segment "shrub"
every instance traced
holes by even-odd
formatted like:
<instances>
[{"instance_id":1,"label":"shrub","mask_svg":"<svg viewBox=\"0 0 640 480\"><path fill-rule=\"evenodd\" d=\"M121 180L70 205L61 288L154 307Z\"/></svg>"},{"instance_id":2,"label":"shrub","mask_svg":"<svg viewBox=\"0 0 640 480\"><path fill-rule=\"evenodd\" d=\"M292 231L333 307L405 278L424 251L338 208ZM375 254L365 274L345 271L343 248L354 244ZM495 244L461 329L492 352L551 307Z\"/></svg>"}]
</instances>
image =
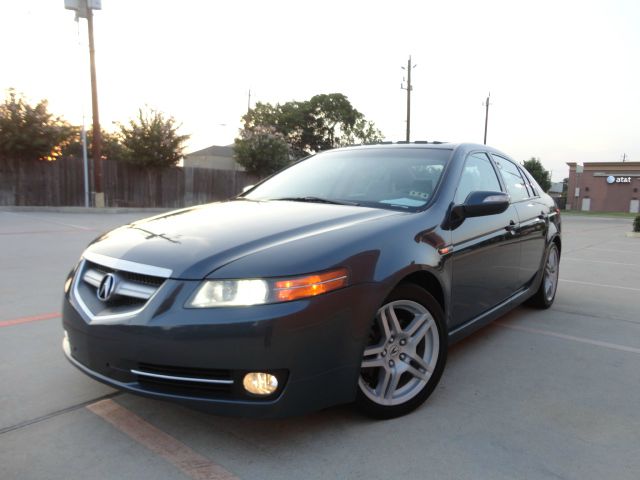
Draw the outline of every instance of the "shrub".
<instances>
[{"instance_id":1,"label":"shrub","mask_svg":"<svg viewBox=\"0 0 640 480\"><path fill-rule=\"evenodd\" d=\"M633 231L636 232L640 232L640 215L639 215L635 217L633 225Z\"/></svg>"}]
</instances>

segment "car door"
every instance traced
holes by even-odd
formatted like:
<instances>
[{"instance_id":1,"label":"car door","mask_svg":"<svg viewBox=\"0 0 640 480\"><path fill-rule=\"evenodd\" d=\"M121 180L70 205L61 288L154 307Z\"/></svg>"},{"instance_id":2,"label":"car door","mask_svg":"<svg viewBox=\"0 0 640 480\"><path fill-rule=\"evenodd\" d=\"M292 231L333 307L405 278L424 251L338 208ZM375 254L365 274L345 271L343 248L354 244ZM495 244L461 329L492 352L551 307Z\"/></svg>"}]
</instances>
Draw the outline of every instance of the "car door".
<instances>
[{"instance_id":1,"label":"car door","mask_svg":"<svg viewBox=\"0 0 640 480\"><path fill-rule=\"evenodd\" d=\"M452 231L452 262L451 327L455 328L464 324L508 298L517 288L520 259L520 247L517 237L518 216L515 206L511 205L506 211L499 214L467 218ZM471 154L467 157L454 199L456 205L461 205L472 191L505 191L492 162L484 151Z\"/></svg>"},{"instance_id":2,"label":"car door","mask_svg":"<svg viewBox=\"0 0 640 480\"><path fill-rule=\"evenodd\" d=\"M540 192L532 185L527 176L513 161L500 156L492 155L495 163L505 183L507 190L511 197L511 201L517 212L520 221L516 232L521 245L521 251L519 271L518 288L527 285L534 279L540 268L545 249L548 224L548 208L540 199Z\"/></svg>"}]
</instances>

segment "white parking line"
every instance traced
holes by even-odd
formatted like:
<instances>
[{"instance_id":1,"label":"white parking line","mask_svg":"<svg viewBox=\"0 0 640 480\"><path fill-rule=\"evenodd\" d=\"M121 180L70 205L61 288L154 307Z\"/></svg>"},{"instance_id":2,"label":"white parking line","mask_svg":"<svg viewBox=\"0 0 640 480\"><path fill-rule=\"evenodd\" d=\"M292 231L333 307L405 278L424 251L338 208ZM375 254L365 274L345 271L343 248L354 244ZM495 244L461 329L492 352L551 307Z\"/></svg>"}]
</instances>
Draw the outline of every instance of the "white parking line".
<instances>
[{"instance_id":1,"label":"white parking line","mask_svg":"<svg viewBox=\"0 0 640 480\"><path fill-rule=\"evenodd\" d=\"M621 253L640 254L640 249L638 250L624 250L616 248L606 248L594 247L588 246L590 247L584 247L590 250L603 251L605 251L611 254L613 253L617 254Z\"/></svg>"},{"instance_id":2,"label":"white parking line","mask_svg":"<svg viewBox=\"0 0 640 480\"><path fill-rule=\"evenodd\" d=\"M640 292L640 288L627 287L607 284L603 284L588 282L578 281L574 280L560 279L561 282L572 283L591 286L607 288L626 290Z\"/></svg>"},{"instance_id":3,"label":"white parking line","mask_svg":"<svg viewBox=\"0 0 640 480\"><path fill-rule=\"evenodd\" d=\"M76 229L88 231L93 230L92 228L74 224L63 222L53 220L39 216L33 215L29 215L29 218L33 218L49 223L57 225L62 226L70 227ZM12 215L19 216L23 216L23 214L14 212L3 212Z\"/></svg>"},{"instance_id":4,"label":"white parking line","mask_svg":"<svg viewBox=\"0 0 640 480\"><path fill-rule=\"evenodd\" d=\"M640 264L629 263L621 262L617 262L593 260L585 259L581 258L563 257L561 261L575 261L579 262L607 264L616 265L635 267L640 267Z\"/></svg>"},{"instance_id":5,"label":"white parking line","mask_svg":"<svg viewBox=\"0 0 640 480\"><path fill-rule=\"evenodd\" d=\"M554 337L578 342L586 344L598 346L625 352L640 354L640 348L638 348L606 342L568 335L551 331L538 329L515 325L512 325L501 322L495 322L496 325L504 328L531 333Z\"/></svg>"}]
</instances>

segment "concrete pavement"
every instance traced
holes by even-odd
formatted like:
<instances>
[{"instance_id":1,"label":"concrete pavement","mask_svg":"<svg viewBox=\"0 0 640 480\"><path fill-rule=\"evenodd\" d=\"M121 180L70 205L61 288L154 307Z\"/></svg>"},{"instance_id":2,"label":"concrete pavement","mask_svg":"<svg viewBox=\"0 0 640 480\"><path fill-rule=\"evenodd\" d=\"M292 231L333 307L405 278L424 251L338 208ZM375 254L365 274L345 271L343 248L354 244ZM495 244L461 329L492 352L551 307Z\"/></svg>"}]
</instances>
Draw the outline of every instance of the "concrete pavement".
<instances>
[{"instance_id":1,"label":"concrete pavement","mask_svg":"<svg viewBox=\"0 0 640 480\"><path fill-rule=\"evenodd\" d=\"M66 363L60 350L61 330L59 318L47 318L47 314L59 312L64 278L86 244L102 231L145 215L138 213L0 212L0 321L26 319L0 329L0 477L9 479L138 478L145 479L224 478L224 471L241 479L401 478L410 479L637 479L640 468L640 416L638 409L640 382L640 239L626 237L630 220L571 216L563 217L564 238L559 289L555 305L547 312L521 307L453 347L441 383L426 404L410 416L388 421L375 421L364 418L346 405L303 417L277 421L226 418L207 415L170 404L116 392L84 376ZM118 422L111 423L87 408L109 395L123 414ZM181 454L172 458L157 442L170 437ZM133 438L130 428L158 430L159 435Z\"/></svg>"}]
</instances>

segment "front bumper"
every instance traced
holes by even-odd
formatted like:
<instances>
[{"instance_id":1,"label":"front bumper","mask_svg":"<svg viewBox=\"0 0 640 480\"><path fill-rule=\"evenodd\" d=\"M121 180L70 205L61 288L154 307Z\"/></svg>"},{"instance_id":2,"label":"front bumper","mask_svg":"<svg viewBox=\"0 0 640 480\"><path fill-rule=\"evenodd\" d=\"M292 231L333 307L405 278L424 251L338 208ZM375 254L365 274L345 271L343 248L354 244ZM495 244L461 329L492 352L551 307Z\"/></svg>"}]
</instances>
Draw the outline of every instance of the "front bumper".
<instances>
[{"instance_id":1,"label":"front bumper","mask_svg":"<svg viewBox=\"0 0 640 480\"><path fill-rule=\"evenodd\" d=\"M67 335L63 344L65 354L71 363L91 377L116 388L145 396L174 401L195 408L219 414L255 417L279 417L297 415L354 400L363 348L382 294L381 287L373 284L352 286L310 299L278 304L208 309L186 309L182 306L200 282L167 280L161 289L138 314L118 321L100 322L88 316L74 301L72 292L64 296L63 325ZM263 398L252 396L242 389L242 376L249 371L271 372L278 377L279 388L273 395ZM179 372L174 376L222 379L226 382L202 385L197 382L153 382L133 371L155 371Z\"/></svg>"}]
</instances>

